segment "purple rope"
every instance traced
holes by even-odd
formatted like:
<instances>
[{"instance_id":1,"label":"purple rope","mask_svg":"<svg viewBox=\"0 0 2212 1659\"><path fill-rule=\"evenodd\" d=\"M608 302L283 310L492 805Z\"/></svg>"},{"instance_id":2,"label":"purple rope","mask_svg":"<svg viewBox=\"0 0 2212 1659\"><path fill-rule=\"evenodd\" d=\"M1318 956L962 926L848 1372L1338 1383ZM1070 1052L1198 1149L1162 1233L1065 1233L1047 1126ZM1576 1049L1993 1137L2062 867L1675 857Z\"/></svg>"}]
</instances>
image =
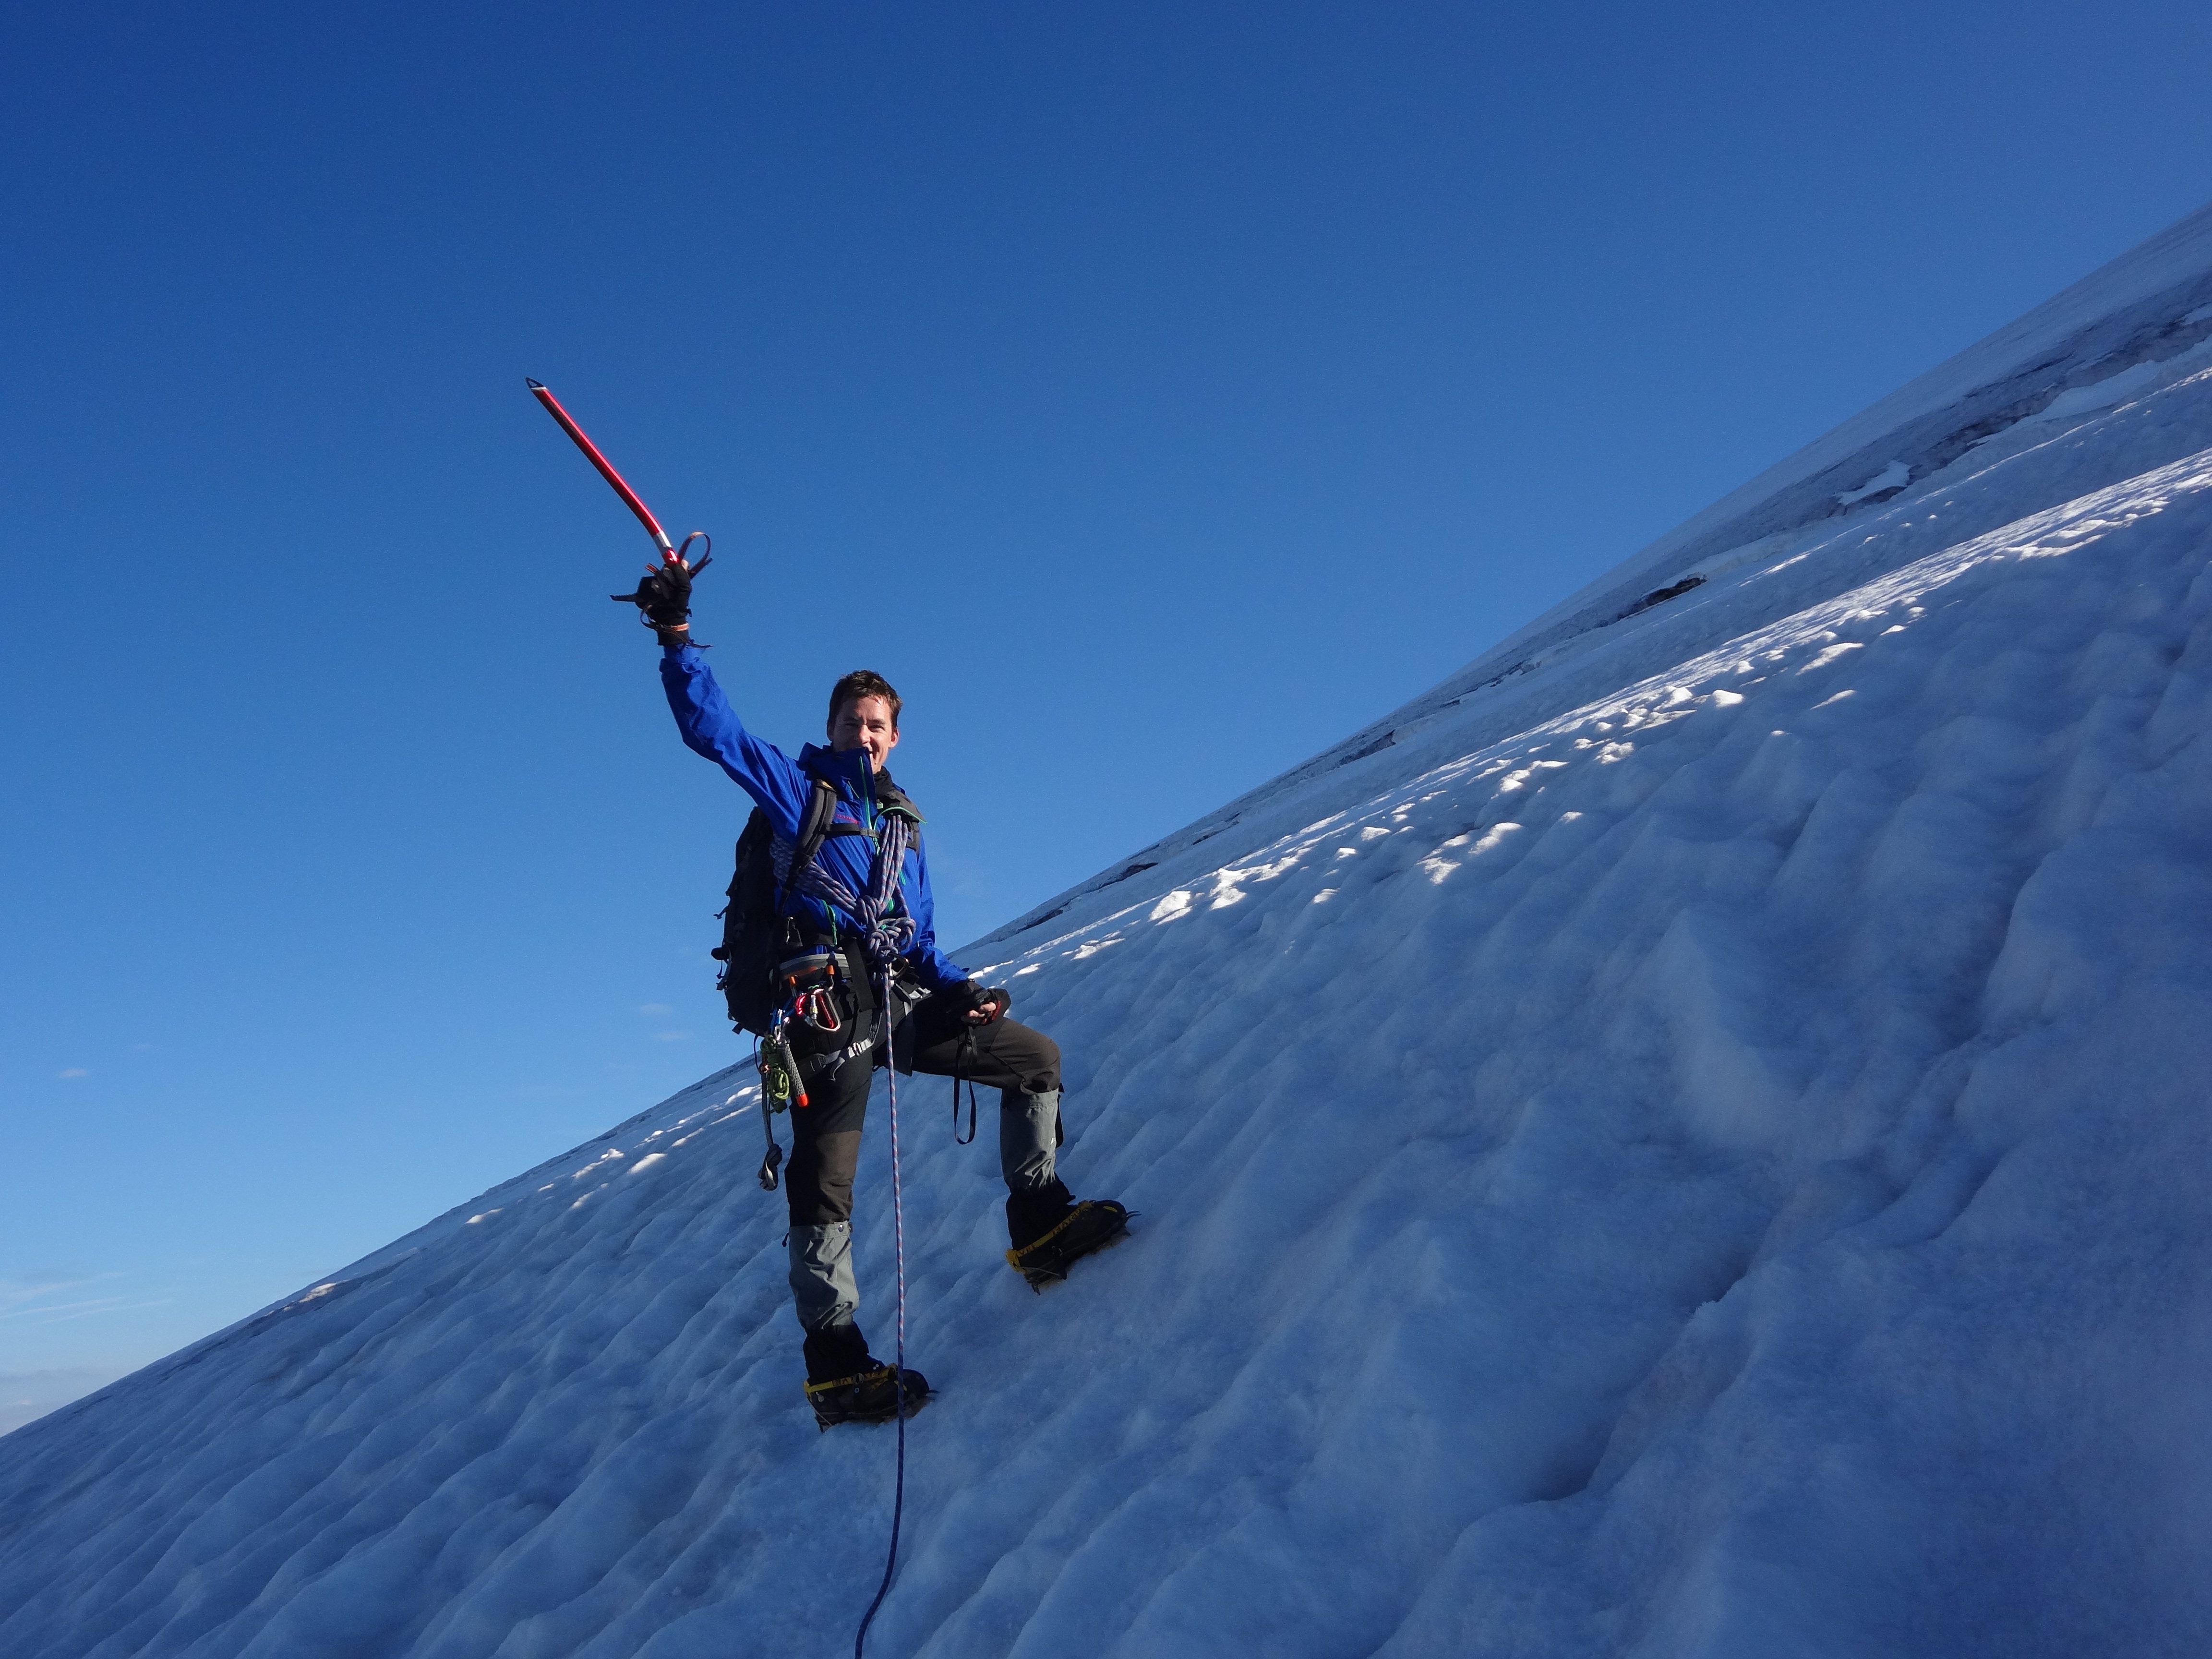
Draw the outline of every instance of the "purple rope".
<instances>
[{"instance_id":1,"label":"purple rope","mask_svg":"<svg viewBox=\"0 0 2212 1659\"><path fill-rule=\"evenodd\" d=\"M878 844L865 898L822 866L819 860L811 861L793 883L789 868L796 855L796 847L778 838L771 842L772 862L778 884L791 883L793 890L817 898L848 913L875 961L886 964L911 948L917 927L912 916L891 914L897 903L905 854L910 845L911 830L902 815L890 813L879 819Z\"/></svg>"},{"instance_id":2,"label":"purple rope","mask_svg":"<svg viewBox=\"0 0 2212 1659\"><path fill-rule=\"evenodd\" d=\"M897 1443L893 1521L884 1577L856 1634L854 1659L862 1659L866 1635L890 1586L895 1569L902 1514L906 1434L903 1348L906 1297L903 1261L902 1187L896 1108L896 1067L888 1033L886 1042L888 1103L893 1192L896 1279L896 1307L894 1382L897 1419ZM888 966L882 972L878 1007L888 1010L890 975Z\"/></svg>"}]
</instances>

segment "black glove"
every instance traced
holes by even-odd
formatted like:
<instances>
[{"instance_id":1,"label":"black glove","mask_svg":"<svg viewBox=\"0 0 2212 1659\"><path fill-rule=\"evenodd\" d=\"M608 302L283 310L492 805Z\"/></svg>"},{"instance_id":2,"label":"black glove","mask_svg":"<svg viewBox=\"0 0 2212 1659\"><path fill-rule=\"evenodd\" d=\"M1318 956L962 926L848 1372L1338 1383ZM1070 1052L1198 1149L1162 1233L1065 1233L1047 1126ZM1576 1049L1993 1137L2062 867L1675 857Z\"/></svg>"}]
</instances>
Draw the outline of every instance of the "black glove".
<instances>
[{"instance_id":1,"label":"black glove","mask_svg":"<svg viewBox=\"0 0 2212 1659\"><path fill-rule=\"evenodd\" d=\"M987 988L972 980L947 989L955 1008L967 1024L973 1025L987 1024L1002 1017L1011 1006L1011 992L1004 988Z\"/></svg>"},{"instance_id":2,"label":"black glove","mask_svg":"<svg viewBox=\"0 0 2212 1659\"><path fill-rule=\"evenodd\" d=\"M696 574L712 562L710 553L693 566L679 559L650 566L634 592L610 596L614 601L634 603L640 608L641 623L653 630L663 646L691 644L688 624L691 585Z\"/></svg>"}]
</instances>

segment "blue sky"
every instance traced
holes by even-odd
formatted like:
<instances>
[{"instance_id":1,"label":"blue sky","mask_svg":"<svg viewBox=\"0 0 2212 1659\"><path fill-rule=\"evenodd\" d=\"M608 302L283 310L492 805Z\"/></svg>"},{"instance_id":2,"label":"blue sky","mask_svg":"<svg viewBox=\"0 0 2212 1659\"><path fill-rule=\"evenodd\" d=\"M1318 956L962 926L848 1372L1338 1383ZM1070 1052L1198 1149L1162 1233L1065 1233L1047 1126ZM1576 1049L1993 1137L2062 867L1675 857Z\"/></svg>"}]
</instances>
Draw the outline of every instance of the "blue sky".
<instances>
[{"instance_id":1,"label":"blue sky","mask_svg":"<svg viewBox=\"0 0 2212 1659\"><path fill-rule=\"evenodd\" d=\"M2200 7L1055 5L857 6L69 7L14 17L0 107L6 224L0 773L0 1105L12 1176L0 1224L0 1375L129 1368L247 1312L734 1058L705 958L742 801L673 737L644 634L611 604L649 549L521 386L548 380L675 529L715 533L697 626L739 711L771 738L814 737L836 673L872 665L907 696L898 775L927 811L946 939L957 945L1292 763L1413 694L1762 466L2212 197L2211 21Z\"/></svg>"}]
</instances>

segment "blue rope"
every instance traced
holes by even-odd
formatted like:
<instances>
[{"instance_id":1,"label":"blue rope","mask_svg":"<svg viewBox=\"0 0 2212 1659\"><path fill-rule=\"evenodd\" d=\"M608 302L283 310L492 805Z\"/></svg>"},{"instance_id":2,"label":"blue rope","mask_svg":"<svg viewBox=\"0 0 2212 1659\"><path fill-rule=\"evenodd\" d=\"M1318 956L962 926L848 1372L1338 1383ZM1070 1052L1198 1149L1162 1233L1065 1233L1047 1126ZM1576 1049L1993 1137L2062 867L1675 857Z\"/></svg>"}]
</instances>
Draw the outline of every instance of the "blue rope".
<instances>
[{"instance_id":1,"label":"blue rope","mask_svg":"<svg viewBox=\"0 0 2212 1659\"><path fill-rule=\"evenodd\" d=\"M894 1376L897 1427L897 1442L894 1507L890 1546L883 1579L855 1636L854 1659L862 1659L866 1635L890 1588L895 1570L902 1513L906 1433L903 1350L906 1295L904 1275L901 1172L896 1111L896 1065L890 1036L886 1035L886 1068L893 1193L896 1279L896 1307ZM878 1009L887 1012L890 1006L890 975L887 968L882 975Z\"/></svg>"}]
</instances>

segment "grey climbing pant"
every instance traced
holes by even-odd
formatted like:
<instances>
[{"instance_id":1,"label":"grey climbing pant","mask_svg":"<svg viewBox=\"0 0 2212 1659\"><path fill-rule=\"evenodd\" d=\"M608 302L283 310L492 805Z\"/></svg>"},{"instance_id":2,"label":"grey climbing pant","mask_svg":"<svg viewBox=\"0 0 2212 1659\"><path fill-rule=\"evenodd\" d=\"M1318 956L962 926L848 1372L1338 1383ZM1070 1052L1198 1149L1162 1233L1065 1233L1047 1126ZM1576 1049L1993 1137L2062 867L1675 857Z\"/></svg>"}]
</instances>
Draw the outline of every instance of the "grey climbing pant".
<instances>
[{"instance_id":1,"label":"grey climbing pant","mask_svg":"<svg viewBox=\"0 0 2212 1659\"><path fill-rule=\"evenodd\" d=\"M805 1030L795 1039L811 1103L789 1113L793 1140L785 1179L790 1220L789 1279L799 1322L810 1334L854 1320L860 1301L850 1259L854 1184L875 1056L865 1051L817 1073L809 1062L821 1039ZM916 1073L961 1078L1000 1091L1000 1147L1002 1173L1011 1193L1045 1188L1054 1180L1056 1148L1060 1142L1059 1051L1050 1036L1006 1018L970 1029L937 1010L934 999L921 1005L912 1018L910 1060Z\"/></svg>"}]
</instances>

